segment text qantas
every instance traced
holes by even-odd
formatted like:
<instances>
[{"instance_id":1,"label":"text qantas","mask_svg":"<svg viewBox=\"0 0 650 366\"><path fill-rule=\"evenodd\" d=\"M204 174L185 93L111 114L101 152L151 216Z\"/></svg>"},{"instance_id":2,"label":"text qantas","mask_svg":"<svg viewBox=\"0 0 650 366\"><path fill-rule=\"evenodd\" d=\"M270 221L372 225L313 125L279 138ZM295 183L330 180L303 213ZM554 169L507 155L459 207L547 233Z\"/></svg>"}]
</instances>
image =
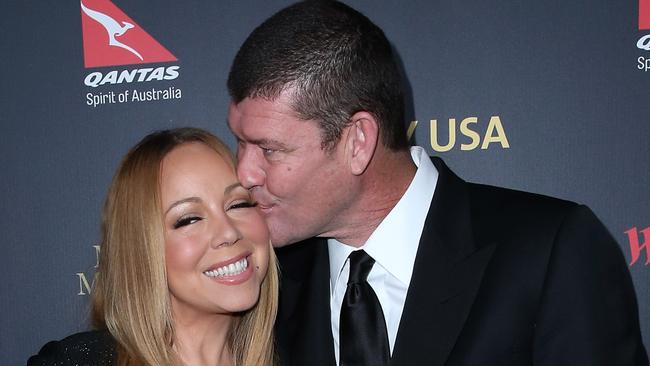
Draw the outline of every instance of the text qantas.
<instances>
[{"instance_id":1,"label":"text qantas","mask_svg":"<svg viewBox=\"0 0 650 366\"><path fill-rule=\"evenodd\" d=\"M178 78L180 66L174 66L151 68L143 68L128 70L114 70L104 73L97 71L91 73L86 76L83 83L87 86L94 87L102 86L107 84L112 85L127 83L172 80Z\"/></svg>"}]
</instances>

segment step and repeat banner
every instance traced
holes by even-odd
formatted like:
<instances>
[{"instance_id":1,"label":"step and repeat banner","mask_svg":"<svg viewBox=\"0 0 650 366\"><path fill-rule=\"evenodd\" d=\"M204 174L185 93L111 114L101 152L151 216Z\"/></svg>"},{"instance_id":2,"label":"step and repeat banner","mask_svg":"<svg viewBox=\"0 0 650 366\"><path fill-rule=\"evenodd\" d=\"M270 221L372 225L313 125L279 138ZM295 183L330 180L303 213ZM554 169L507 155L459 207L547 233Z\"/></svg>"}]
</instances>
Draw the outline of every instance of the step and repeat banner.
<instances>
[{"instance_id":1,"label":"step and repeat banner","mask_svg":"<svg viewBox=\"0 0 650 366\"><path fill-rule=\"evenodd\" d=\"M2 252L0 256L0 365L20 365L47 340L57 339L88 328L89 298L98 257L100 212L112 174L128 149L150 131L179 126L196 126L210 130L235 147L225 122L229 100L224 82L236 51L252 29L289 1L187 1L83 0L79 1L4 1L0 6L3 16L0 35L2 59L0 162L2 173L0 183ZM408 124L412 142L443 158L464 179L555 196L589 205L612 232L626 257L639 300L640 316L646 347L650 347L650 0L501 1L495 0L382 1L350 0L350 4L382 27L396 49L405 73L409 102Z\"/></svg>"}]
</instances>

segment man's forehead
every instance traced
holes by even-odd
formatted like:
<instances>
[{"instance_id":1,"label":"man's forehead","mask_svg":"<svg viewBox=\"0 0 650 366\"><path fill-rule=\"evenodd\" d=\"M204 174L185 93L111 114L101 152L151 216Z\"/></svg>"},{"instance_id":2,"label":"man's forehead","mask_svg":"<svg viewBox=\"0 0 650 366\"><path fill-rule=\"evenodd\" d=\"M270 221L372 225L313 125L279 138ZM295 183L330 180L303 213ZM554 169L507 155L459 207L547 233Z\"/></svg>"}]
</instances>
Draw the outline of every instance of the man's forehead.
<instances>
[{"instance_id":1,"label":"man's forehead","mask_svg":"<svg viewBox=\"0 0 650 366\"><path fill-rule=\"evenodd\" d=\"M302 119L297 116L288 102L279 98L272 100L261 98L248 98L238 103L231 103L229 114L228 123L229 127L234 134L241 138L257 140L276 140L281 141L286 139L288 135L302 135L309 134L313 132L319 132L319 127L316 122Z\"/></svg>"},{"instance_id":2,"label":"man's forehead","mask_svg":"<svg viewBox=\"0 0 650 366\"><path fill-rule=\"evenodd\" d=\"M281 92L270 95L250 95L234 105L240 109L244 109L252 105L253 109L260 109L270 113L272 112L285 114L295 117L299 117L299 115L294 108L298 90L292 86L285 86Z\"/></svg>"},{"instance_id":3,"label":"man's forehead","mask_svg":"<svg viewBox=\"0 0 650 366\"><path fill-rule=\"evenodd\" d=\"M283 116L273 113L266 113L259 111L256 113L247 113L246 111L236 110L230 113L228 123L229 127L234 134L240 138L244 138L250 142L263 143L280 138L288 133L291 129Z\"/></svg>"}]
</instances>

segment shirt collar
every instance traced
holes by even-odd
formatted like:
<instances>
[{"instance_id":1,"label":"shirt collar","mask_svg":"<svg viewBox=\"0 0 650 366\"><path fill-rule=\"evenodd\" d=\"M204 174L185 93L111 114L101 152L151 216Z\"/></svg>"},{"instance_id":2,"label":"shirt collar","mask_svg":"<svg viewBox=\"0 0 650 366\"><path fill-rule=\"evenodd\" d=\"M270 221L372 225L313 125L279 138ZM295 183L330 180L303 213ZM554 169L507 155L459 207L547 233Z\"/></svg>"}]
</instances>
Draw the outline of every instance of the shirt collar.
<instances>
[{"instance_id":1,"label":"shirt collar","mask_svg":"<svg viewBox=\"0 0 650 366\"><path fill-rule=\"evenodd\" d=\"M416 173L405 193L360 249L364 249L371 257L389 273L405 285L409 285L421 234L437 182L438 172L423 147L413 146L410 151L413 161L417 167ZM355 248L341 243L334 239L328 239L328 245L330 268L331 289L334 289L348 256Z\"/></svg>"}]
</instances>

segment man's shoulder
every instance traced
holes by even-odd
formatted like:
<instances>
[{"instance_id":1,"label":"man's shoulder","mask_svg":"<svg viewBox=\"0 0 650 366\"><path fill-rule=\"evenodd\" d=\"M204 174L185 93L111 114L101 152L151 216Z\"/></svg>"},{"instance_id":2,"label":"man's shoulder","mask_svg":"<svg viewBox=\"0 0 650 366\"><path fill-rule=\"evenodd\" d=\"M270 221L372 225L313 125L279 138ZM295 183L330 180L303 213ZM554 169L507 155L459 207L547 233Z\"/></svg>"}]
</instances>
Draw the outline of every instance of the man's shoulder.
<instances>
[{"instance_id":1,"label":"man's shoulder","mask_svg":"<svg viewBox=\"0 0 650 366\"><path fill-rule=\"evenodd\" d=\"M556 214L569 211L579 205L575 202L542 194L508 188L476 183L467 183L470 200L473 208L481 207L496 210L511 210L533 212L540 214Z\"/></svg>"},{"instance_id":2,"label":"man's shoulder","mask_svg":"<svg viewBox=\"0 0 650 366\"><path fill-rule=\"evenodd\" d=\"M51 341L45 344L41 349L38 354L33 356L28 360L27 365L32 366L57 364L66 365L111 365L114 357L115 349L115 341L107 330L96 330L77 333L57 341Z\"/></svg>"},{"instance_id":3,"label":"man's shoulder","mask_svg":"<svg viewBox=\"0 0 650 366\"><path fill-rule=\"evenodd\" d=\"M538 217L556 217L564 215L579 204L574 202L541 194L514 189L478 183L468 182L459 177L447 166L443 160L437 157L431 157L432 161L440 174L438 184L442 185L435 194L451 195L450 201L455 203L459 198L463 203L466 194L468 199L469 207L474 218L487 219L519 219L526 220Z\"/></svg>"},{"instance_id":4,"label":"man's shoulder","mask_svg":"<svg viewBox=\"0 0 650 366\"><path fill-rule=\"evenodd\" d=\"M473 183L468 183L468 190L470 205L470 215L475 237L497 242L509 239L520 243L524 240L532 245L538 245L542 243L551 244L557 236L559 232L568 226L572 226L588 230L596 225L602 226L601 222L587 206L570 201L545 195L506 188Z\"/></svg>"}]
</instances>

